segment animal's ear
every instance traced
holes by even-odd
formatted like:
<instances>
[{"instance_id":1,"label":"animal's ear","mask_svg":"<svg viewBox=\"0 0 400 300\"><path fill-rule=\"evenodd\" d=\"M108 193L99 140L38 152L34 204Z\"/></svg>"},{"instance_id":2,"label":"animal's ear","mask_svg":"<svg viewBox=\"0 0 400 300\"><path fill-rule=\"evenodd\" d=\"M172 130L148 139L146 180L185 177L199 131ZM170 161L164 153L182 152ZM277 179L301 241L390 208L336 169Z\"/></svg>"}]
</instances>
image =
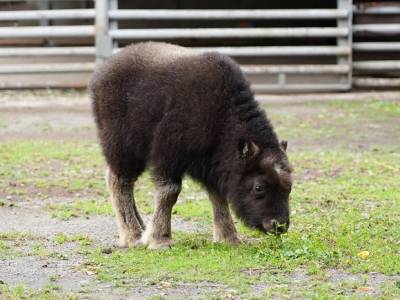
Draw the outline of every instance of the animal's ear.
<instances>
[{"instance_id":1,"label":"animal's ear","mask_svg":"<svg viewBox=\"0 0 400 300\"><path fill-rule=\"evenodd\" d=\"M280 143L281 146L284 151L286 152L288 143L286 140L282 140Z\"/></svg>"},{"instance_id":2,"label":"animal's ear","mask_svg":"<svg viewBox=\"0 0 400 300\"><path fill-rule=\"evenodd\" d=\"M254 143L254 142L243 139L240 139L239 141L238 148L240 156L240 158L245 159L249 159L257 155L260 151L259 147Z\"/></svg>"}]
</instances>

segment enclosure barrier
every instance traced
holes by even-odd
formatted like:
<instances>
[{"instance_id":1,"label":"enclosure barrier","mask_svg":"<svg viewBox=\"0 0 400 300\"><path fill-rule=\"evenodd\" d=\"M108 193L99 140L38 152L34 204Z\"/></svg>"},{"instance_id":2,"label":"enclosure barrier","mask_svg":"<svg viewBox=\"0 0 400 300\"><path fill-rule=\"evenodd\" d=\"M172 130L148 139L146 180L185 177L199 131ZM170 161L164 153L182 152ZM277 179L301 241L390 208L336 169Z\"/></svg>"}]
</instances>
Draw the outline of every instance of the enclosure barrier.
<instances>
[{"instance_id":1,"label":"enclosure barrier","mask_svg":"<svg viewBox=\"0 0 400 300\"><path fill-rule=\"evenodd\" d=\"M17 47L0 47L0 58L4 63L0 63L0 87L42 87L51 86L82 87L87 84L87 80L94 67L95 47L91 46ZM20 11L0 11L0 21L4 22L11 21L33 21L39 23L38 26L6 26L0 27L0 40L39 40L75 38L86 38L93 39L95 32L94 20L95 16L95 9L57 9L51 10L46 9L42 10ZM76 25L62 26L49 24L49 20L90 20L91 25ZM78 62L83 57L88 57L93 62ZM74 59L65 59L75 57L78 61L74 63ZM60 57L60 62L57 61L56 57ZM23 75L31 75L29 77Z\"/></svg>"},{"instance_id":2,"label":"enclosure barrier","mask_svg":"<svg viewBox=\"0 0 400 300\"><path fill-rule=\"evenodd\" d=\"M271 46L245 47L241 46L233 47L193 47L194 50L199 52L216 51L235 57L335 57L337 64L319 64L271 66L267 65L248 66L241 65L246 76L256 75L260 78L267 75L276 75L276 81L272 84L253 83L252 87L258 92L297 90L306 91L317 90L347 90L351 88L351 13L352 1L346 0L338 0L338 9L278 9L270 10L266 9L228 10L154 10L118 9L115 1L97 0L96 24L101 24L101 29L97 34L102 43L96 43L96 57L98 61L102 61L112 54L118 51L118 42L127 40L134 41L149 39L155 40L198 39L240 39L258 38L262 39L271 38L277 39L290 38L333 38L337 40L337 45L327 46ZM222 20L267 20L280 19L297 20L302 19L307 20L332 19L337 21L338 26L332 27L246 28L157 28L135 29L118 29L118 21L127 20L207 20L211 19ZM330 82L299 84L289 83L287 77L293 74L323 75L330 74L336 78ZM113 7L108 7L108 2Z\"/></svg>"},{"instance_id":3,"label":"enclosure barrier","mask_svg":"<svg viewBox=\"0 0 400 300\"><path fill-rule=\"evenodd\" d=\"M116 0L97 0L95 9L67 9L24 11L0 11L0 21L40 21L42 26L0 27L0 39L37 38L49 39L58 38L94 38L95 46L7 47L0 48L0 59L35 57L43 59L50 57L85 57L96 58L97 62L103 61L113 53L118 52L121 44L133 41L151 40L213 40L222 43L224 39L258 40L263 41L269 38L273 41L292 38L302 41L318 38L334 40L336 44L320 45L309 45L308 41L304 45L288 46L269 45L265 46L236 46L192 47L195 52L218 51L238 59L246 76L250 78L253 88L258 92L291 91L343 91L351 89L352 80L357 87L364 82L375 85L384 84L395 86L399 78L380 78L375 82L369 77L353 78L353 70L359 75L391 74L400 70L400 61L386 60L369 60L353 62L353 50L358 53L383 52L391 53L400 50L400 41L357 41L352 44L353 36L360 37L367 35L399 35L400 27L398 23L378 24L372 22L352 25L352 16L389 16L400 13L400 6L396 6L391 3L371 6L367 4L353 6L351 0L337 0L337 7L333 9L235 9L226 10L216 9L199 10L181 9L119 9ZM337 26L297 27L255 27L187 28L119 28L119 22L126 20L168 20L172 21L187 20L275 20L334 20ZM65 63L61 61L56 63L14 64L1 64L0 74L43 74L47 73L70 74L77 72L90 74L94 67L93 61ZM278 64L244 62L247 58L266 59L276 58L300 58L308 63ZM42 22L48 20L90 20L91 24L62 26ZM297 82L293 79L306 74L310 80ZM275 78L272 83L264 83L264 78L271 77ZM320 81L325 75L327 80Z\"/></svg>"},{"instance_id":4,"label":"enclosure barrier","mask_svg":"<svg viewBox=\"0 0 400 300\"><path fill-rule=\"evenodd\" d=\"M356 39L360 40L364 39L368 41L358 41L353 44L353 50L357 53L362 54L362 60L356 60L353 64L355 75L353 79L353 85L356 87L380 88L387 87L400 87L399 81L400 73L400 60L393 59L391 60L381 60L382 56L388 57L392 56L400 51L400 42L398 38L400 34L400 3L396 6L393 2L375 2L368 2L360 4L354 7L355 23L353 26L353 33ZM397 23L392 23L394 19ZM368 54L369 58L364 58Z\"/></svg>"}]
</instances>

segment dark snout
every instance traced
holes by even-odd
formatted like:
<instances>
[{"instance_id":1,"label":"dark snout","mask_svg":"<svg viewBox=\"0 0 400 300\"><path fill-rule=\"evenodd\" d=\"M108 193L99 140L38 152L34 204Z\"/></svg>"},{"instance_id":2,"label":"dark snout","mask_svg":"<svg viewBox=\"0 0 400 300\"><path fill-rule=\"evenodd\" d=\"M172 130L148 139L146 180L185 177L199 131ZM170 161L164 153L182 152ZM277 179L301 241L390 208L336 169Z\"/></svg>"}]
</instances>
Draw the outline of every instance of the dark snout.
<instances>
[{"instance_id":1,"label":"dark snout","mask_svg":"<svg viewBox=\"0 0 400 300\"><path fill-rule=\"evenodd\" d=\"M266 233L272 233L277 235L285 233L288 230L289 226L289 221L287 220L280 220L273 218L269 219L267 219L263 221L262 226L263 224L263 228Z\"/></svg>"}]
</instances>

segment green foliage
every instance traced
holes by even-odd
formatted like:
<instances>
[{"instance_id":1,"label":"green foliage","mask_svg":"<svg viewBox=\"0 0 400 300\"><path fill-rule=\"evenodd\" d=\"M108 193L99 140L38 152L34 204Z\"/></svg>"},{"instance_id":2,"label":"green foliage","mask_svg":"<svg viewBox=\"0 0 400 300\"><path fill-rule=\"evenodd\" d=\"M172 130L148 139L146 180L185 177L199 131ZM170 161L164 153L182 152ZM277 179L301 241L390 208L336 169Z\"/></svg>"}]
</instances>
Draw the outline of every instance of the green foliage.
<instances>
[{"instance_id":1,"label":"green foliage","mask_svg":"<svg viewBox=\"0 0 400 300\"><path fill-rule=\"evenodd\" d=\"M54 240L56 243L61 245L70 242L76 242L80 244L82 246L87 246L91 244L92 242L90 238L87 235L81 234L67 235L63 233L59 233L55 235Z\"/></svg>"},{"instance_id":2,"label":"green foliage","mask_svg":"<svg viewBox=\"0 0 400 300\"><path fill-rule=\"evenodd\" d=\"M111 206L108 202L102 201L98 201L91 199L89 200L78 200L70 203L62 204L53 204L48 206L48 208L51 212L51 215L58 218L62 220L67 220L73 217L88 217L92 215L111 215L113 214Z\"/></svg>"},{"instance_id":3,"label":"green foliage","mask_svg":"<svg viewBox=\"0 0 400 300\"><path fill-rule=\"evenodd\" d=\"M28 288L21 284L19 284L13 287L9 287L8 285L0 283L0 298L3 299L18 300L23 299L46 300L68 299L72 300L73 299L78 299L73 294L69 295L62 295L59 291L60 287L54 284L55 283L50 283L41 289L35 290Z\"/></svg>"}]
</instances>

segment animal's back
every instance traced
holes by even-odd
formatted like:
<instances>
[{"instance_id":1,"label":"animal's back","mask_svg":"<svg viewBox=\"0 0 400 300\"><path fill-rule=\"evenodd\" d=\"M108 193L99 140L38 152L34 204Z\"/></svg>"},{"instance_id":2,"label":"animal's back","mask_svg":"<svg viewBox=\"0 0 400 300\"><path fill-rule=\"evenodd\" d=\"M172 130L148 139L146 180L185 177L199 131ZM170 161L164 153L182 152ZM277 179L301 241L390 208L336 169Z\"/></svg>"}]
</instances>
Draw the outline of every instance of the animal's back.
<instances>
[{"instance_id":1,"label":"animal's back","mask_svg":"<svg viewBox=\"0 0 400 300\"><path fill-rule=\"evenodd\" d=\"M109 163L114 159L115 153L126 153L133 152L135 158L145 161L152 158L150 153L160 151L180 151L181 158L207 150L218 136L229 110L232 83L240 72L236 64L228 58L216 53L199 54L188 49L170 44L149 42L137 44L127 47L112 57L95 71L90 86L93 102L93 109L104 153ZM160 144L166 144L175 149L160 149ZM122 165L127 162L119 162Z\"/></svg>"}]
</instances>

